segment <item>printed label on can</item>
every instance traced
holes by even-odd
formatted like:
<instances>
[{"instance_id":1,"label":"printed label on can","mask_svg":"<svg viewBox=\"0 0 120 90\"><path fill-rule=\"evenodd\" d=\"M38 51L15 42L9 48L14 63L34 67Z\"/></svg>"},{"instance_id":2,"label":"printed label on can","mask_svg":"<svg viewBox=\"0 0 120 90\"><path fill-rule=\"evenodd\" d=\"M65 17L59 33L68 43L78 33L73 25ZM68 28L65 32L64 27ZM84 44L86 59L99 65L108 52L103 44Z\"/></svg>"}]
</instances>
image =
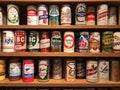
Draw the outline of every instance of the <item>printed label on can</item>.
<instances>
[{"instance_id":1,"label":"printed label on can","mask_svg":"<svg viewBox=\"0 0 120 90\"><path fill-rule=\"evenodd\" d=\"M62 40L61 37L62 36L52 36L51 41L51 46L57 48L61 47L61 45L62 41L60 40Z\"/></svg>"},{"instance_id":2,"label":"printed label on can","mask_svg":"<svg viewBox=\"0 0 120 90\"><path fill-rule=\"evenodd\" d=\"M41 42L41 50L42 48L46 48L50 47L50 39L42 39Z\"/></svg>"}]
</instances>

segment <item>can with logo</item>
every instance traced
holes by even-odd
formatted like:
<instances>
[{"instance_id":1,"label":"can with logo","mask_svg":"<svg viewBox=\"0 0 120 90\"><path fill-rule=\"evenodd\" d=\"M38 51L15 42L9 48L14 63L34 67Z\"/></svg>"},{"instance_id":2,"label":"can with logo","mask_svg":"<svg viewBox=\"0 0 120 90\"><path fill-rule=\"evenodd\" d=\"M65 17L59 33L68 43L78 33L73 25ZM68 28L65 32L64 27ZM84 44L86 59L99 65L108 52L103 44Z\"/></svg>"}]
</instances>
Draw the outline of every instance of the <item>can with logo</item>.
<instances>
[{"instance_id":1,"label":"can with logo","mask_svg":"<svg viewBox=\"0 0 120 90\"><path fill-rule=\"evenodd\" d=\"M17 52L22 51L26 51L27 47L26 45L27 41L27 39L26 32L22 30L16 30L15 33L15 51L19 51Z\"/></svg>"},{"instance_id":2,"label":"can with logo","mask_svg":"<svg viewBox=\"0 0 120 90\"><path fill-rule=\"evenodd\" d=\"M97 82L98 80L98 61L94 60L88 60L86 64L87 64L86 69L86 80L89 82Z\"/></svg>"},{"instance_id":3,"label":"can with logo","mask_svg":"<svg viewBox=\"0 0 120 90\"><path fill-rule=\"evenodd\" d=\"M40 60L39 61L39 65L38 69L39 75L39 81L48 81L49 79L49 69L50 65L49 64L49 59L48 58L44 58Z\"/></svg>"},{"instance_id":4,"label":"can with logo","mask_svg":"<svg viewBox=\"0 0 120 90\"><path fill-rule=\"evenodd\" d=\"M34 61L31 59L25 59L27 60L23 60L23 81L26 82L30 82L34 81Z\"/></svg>"},{"instance_id":5,"label":"can with logo","mask_svg":"<svg viewBox=\"0 0 120 90\"><path fill-rule=\"evenodd\" d=\"M111 31L106 31L102 33L102 52L112 52L113 50L113 32Z\"/></svg>"},{"instance_id":6,"label":"can with logo","mask_svg":"<svg viewBox=\"0 0 120 90\"><path fill-rule=\"evenodd\" d=\"M61 25L71 25L72 21L71 17L72 18L71 8L69 4L64 4L63 6L62 4L61 13Z\"/></svg>"},{"instance_id":7,"label":"can with logo","mask_svg":"<svg viewBox=\"0 0 120 90\"><path fill-rule=\"evenodd\" d=\"M29 51L39 51L40 47L39 38L39 33L36 31L30 31L29 34L29 40L28 47Z\"/></svg>"},{"instance_id":8,"label":"can with logo","mask_svg":"<svg viewBox=\"0 0 120 90\"><path fill-rule=\"evenodd\" d=\"M102 4L98 6L97 9L97 25L108 25L108 5L106 4Z\"/></svg>"},{"instance_id":9,"label":"can with logo","mask_svg":"<svg viewBox=\"0 0 120 90\"><path fill-rule=\"evenodd\" d=\"M49 11L49 25L59 25L59 9L58 5L51 5Z\"/></svg>"},{"instance_id":10,"label":"can with logo","mask_svg":"<svg viewBox=\"0 0 120 90\"><path fill-rule=\"evenodd\" d=\"M91 32L90 34L89 45L89 49L91 53L99 53L100 51L100 32Z\"/></svg>"},{"instance_id":11,"label":"can with logo","mask_svg":"<svg viewBox=\"0 0 120 90\"><path fill-rule=\"evenodd\" d=\"M86 24L86 4L84 3L79 3L76 7L75 14L76 12L75 19L75 24L78 25Z\"/></svg>"},{"instance_id":12,"label":"can with logo","mask_svg":"<svg viewBox=\"0 0 120 90\"><path fill-rule=\"evenodd\" d=\"M5 79L6 74L5 70L6 71L5 67L6 69L6 64L4 59L1 58L0 61L0 81Z\"/></svg>"},{"instance_id":13,"label":"can with logo","mask_svg":"<svg viewBox=\"0 0 120 90\"><path fill-rule=\"evenodd\" d=\"M61 52L62 46L62 41L61 32L57 31L53 31L52 33L51 42L51 52Z\"/></svg>"},{"instance_id":14,"label":"can with logo","mask_svg":"<svg viewBox=\"0 0 120 90\"><path fill-rule=\"evenodd\" d=\"M42 4L41 3L38 7L38 15L39 19L38 24L41 25L48 25L48 9L46 5Z\"/></svg>"},{"instance_id":15,"label":"can with logo","mask_svg":"<svg viewBox=\"0 0 120 90\"><path fill-rule=\"evenodd\" d=\"M99 61L98 72L98 81L101 82L108 82L109 80L109 70L110 72L109 67L109 61L107 60L101 60Z\"/></svg>"},{"instance_id":16,"label":"can with logo","mask_svg":"<svg viewBox=\"0 0 120 90\"><path fill-rule=\"evenodd\" d=\"M4 30L2 34L2 42L3 40L2 46L3 50L1 51L6 52L14 52L14 32L10 30Z\"/></svg>"},{"instance_id":17,"label":"can with logo","mask_svg":"<svg viewBox=\"0 0 120 90\"><path fill-rule=\"evenodd\" d=\"M64 52L74 52L74 46L75 48L74 43L74 32L70 31L68 31L64 33Z\"/></svg>"},{"instance_id":18,"label":"can with logo","mask_svg":"<svg viewBox=\"0 0 120 90\"><path fill-rule=\"evenodd\" d=\"M0 9L0 25L3 25L3 11L1 6Z\"/></svg>"},{"instance_id":19,"label":"can with logo","mask_svg":"<svg viewBox=\"0 0 120 90\"><path fill-rule=\"evenodd\" d=\"M7 25L19 25L19 17L20 19L19 14L19 9L17 5L12 4L8 4L7 7Z\"/></svg>"},{"instance_id":20,"label":"can with logo","mask_svg":"<svg viewBox=\"0 0 120 90\"><path fill-rule=\"evenodd\" d=\"M38 25L38 16L36 7L33 5L29 5L27 8L27 25Z\"/></svg>"}]
</instances>

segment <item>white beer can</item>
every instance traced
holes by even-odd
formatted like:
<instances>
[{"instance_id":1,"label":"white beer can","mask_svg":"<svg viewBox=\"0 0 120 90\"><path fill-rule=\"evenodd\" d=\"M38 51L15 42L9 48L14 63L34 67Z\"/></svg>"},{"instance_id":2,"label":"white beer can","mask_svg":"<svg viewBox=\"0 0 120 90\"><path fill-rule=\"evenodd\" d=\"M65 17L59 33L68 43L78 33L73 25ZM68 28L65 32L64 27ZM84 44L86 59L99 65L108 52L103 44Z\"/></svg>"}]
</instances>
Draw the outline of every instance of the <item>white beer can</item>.
<instances>
[{"instance_id":1,"label":"white beer can","mask_svg":"<svg viewBox=\"0 0 120 90\"><path fill-rule=\"evenodd\" d=\"M0 9L0 25L3 25L3 11L1 6Z\"/></svg>"}]
</instances>

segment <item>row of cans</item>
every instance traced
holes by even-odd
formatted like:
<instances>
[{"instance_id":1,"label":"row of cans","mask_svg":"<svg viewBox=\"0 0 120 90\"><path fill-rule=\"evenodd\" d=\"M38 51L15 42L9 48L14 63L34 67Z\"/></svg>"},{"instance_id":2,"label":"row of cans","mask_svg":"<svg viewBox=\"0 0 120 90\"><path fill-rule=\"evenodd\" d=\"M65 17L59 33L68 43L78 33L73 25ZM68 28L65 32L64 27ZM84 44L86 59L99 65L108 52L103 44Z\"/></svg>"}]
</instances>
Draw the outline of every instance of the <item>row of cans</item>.
<instances>
[{"instance_id":1,"label":"row of cans","mask_svg":"<svg viewBox=\"0 0 120 90\"><path fill-rule=\"evenodd\" d=\"M54 58L51 63L50 60L50 58L43 58L36 62L32 59L27 59L22 61L23 64L22 65L20 59L16 58L11 58L9 62L8 75L9 80L14 81L20 80L21 78L21 70L22 72L22 78L24 82L30 82L34 81L35 73L35 68L39 68L37 70L38 81L49 81L50 75L51 77L50 73L52 72L52 75L53 79L57 79L55 80L61 79L64 77L67 82L72 82L76 80L76 78L79 79L85 79L86 77L86 81L91 82L98 82L96 81L102 82L115 81L115 82L120 81L120 65L119 67L120 61L115 59L111 59L110 61L105 59L99 60L101 59L90 59L85 61L84 59L77 58L79 59L75 60L71 58L66 58L66 61L64 62L62 62L62 59L58 58ZM6 68L6 64L5 60L1 59L0 62L1 67L0 68L0 80L4 80L6 76L6 71L5 66ZM51 66L51 70L50 68ZM22 71L21 69L22 67ZM63 71L64 70L66 71Z\"/></svg>"},{"instance_id":2,"label":"row of cans","mask_svg":"<svg viewBox=\"0 0 120 90\"><path fill-rule=\"evenodd\" d=\"M74 11L75 12L72 12L71 6L70 4L66 4L62 5L61 10L59 10L59 6L57 5L50 5L49 10L48 9L47 5L43 4L38 5L38 7L37 7L34 5L29 5L27 8L27 25L61 25L71 25L72 23L72 13L74 13L75 13L75 24L80 25L95 25L97 22L97 25L117 25L117 22L120 24L120 7L119 8L119 12L117 12L117 7L115 6L109 7L108 4L102 4L98 5L97 10L96 12L94 6L88 6L84 3L79 3L76 7ZM19 7L16 5L12 4L8 4L7 6L7 25L19 25L20 20ZM3 20L6 20L2 18L4 17L2 11L3 13L1 6L0 9L0 25L4 24L3 23ZM117 20L118 18L117 16L119 16L119 20L118 22ZM97 12L97 16L96 14ZM117 15L118 13L119 15Z\"/></svg>"}]
</instances>

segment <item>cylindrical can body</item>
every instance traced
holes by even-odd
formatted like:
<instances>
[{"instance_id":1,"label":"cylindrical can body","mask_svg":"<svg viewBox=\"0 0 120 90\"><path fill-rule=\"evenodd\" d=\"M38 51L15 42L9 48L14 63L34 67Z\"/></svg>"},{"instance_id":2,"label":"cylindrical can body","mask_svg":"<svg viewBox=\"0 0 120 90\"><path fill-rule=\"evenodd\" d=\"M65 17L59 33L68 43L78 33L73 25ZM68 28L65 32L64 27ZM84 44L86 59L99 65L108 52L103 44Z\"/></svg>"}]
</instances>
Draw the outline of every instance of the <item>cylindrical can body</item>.
<instances>
[{"instance_id":1,"label":"cylindrical can body","mask_svg":"<svg viewBox=\"0 0 120 90\"><path fill-rule=\"evenodd\" d=\"M29 38L28 47L29 51L39 51L40 47L39 38L39 32L35 31L30 31L29 34Z\"/></svg>"},{"instance_id":2,"label":"cylindrical can body","mask_svg":"<svg viewBox=\"0 0 120 90\"><path fill-rule=\"evenodd\" d=\"M6 60L0 59L0 80L4 80L6 75L5 71L7 70L4 68L6 68L5 61Z\"/></svg>"},{"instance_id":3,"label":"cylindrical can body","mask_svg":"<svg viewBox=\"0 0 120 90\"><path fill-rule=\"evenodd\" d=\"M56 5L51 5L49 11L49 25L59 25L59 7Z\"/></svg>"},{"instance_id":4,"label":"cylindrical can body","mask_svg":"<svg viewBox=\"0 0 120 90\"><path fill-rule=\"evenodd\" d=\"M62 6L61 11L61 25L71 25L72 19L71 20L72 16L71 9L69 4L66 4Z\"/></svg>"},{"instance_id":5,"label":"cylindrical can body","mask_svg":"<svg viewBox=\"0 0 120 90\"><path fill-rule=\"evenodd\" d=\"M100 51L100 33L98 32L92 32L90 33L89 46L89 51L92 53L99 53Z\"/></svg>"},{"instance_id":6,"label":"cylindrical can body","mask_svg":"<svg viewBox=\"0 0 120 90\"><path fill-rule=\"evenodd\" d=\"M49 33L47 32L43 32L41 33L41 37L40 44L41 52L49 52L50 50L50 40Z\"/></svg>"},{"instance_id":7,"label":"cylindrical can body","mask_svg":"<svg viewBox=\"0 0 120 90\"><path fill-rule=\"evenodd\" d=\"M38 16L36 7L32 5L31 5L27 7L27 25L38 25Z\"/></svg>"},{"instance_id":8,"label":"cylindrical can body","mask_svg":"<svg viewBox=\"0 0 120 90\"><path fill-rule=\"evenodd\" d=\"M21 72L21 64L18 58L11 58L9 64L9 80L14 81L20 80Z\"/></svg>"},{"instance_id":9,"label":"cylindrical can body","mask_svg":"<svg viewBox=\"0 0 120 90\"><path fill-rule=\"evenodd\" d=\"M38 6L38 17L39 19L38 24L41 25L48 25L48 9L46 5L42 4Z\"/></svg>"},{"instance_id":10,"label":"cylindrical can body","mask_svg":"<svg viewBox=\"0 0 120 90\"><path fill-rule=\"evenodd\" d=\"M15 51L19 51L17 52L22 51L26 51L27 47L26 45L27 41L27 39L26 32L22 30L16 30L15 33Z\"/></svg>"},{"instance_id":11,"label":"cylindrical can body","mask_svg":"<svg viewBox=\"0 0 120 90\"><path fill-rule=\"evenodd\" d=\"M86 7L85 3L79 3L76 7L75 14L76 12L75 19L75 24L78 25L86 24Z\"/></svg>"},{"instance_id":12,"label":"cylindrical can body","mask_svg":"<svg viewBox=\"0 0 120 90\"><path fill-rule=\"evenodd\" d=\"M101 60L99 61L98 72L98 81L101 82L108 82L109 80L109 70L110 72L109 67L109 61L107 60Z\"/></svg>"},{"instance_id":13,"label":"cylindrical can body","mask_svg":"<svg viewBox=\"0 0 120 90\"><path fill-rule=\"evenodd\" d=\"M61 52L62 46L62 41L61 32L57 31L53 31L52 33L51 42L51 52Z\"/></svg>"},{"instance_id":14,"label":"cylindrical can body","mask_svg":"<svg viewBox=\"0 0 120 90\"><path fill-rule=\"evenodd\" d=\"M0 25L3 25L3 11L1 6L0 9Z\"/></svg>"},{"instance_id":15,"label":"cylindrical can body","mask_svg":"<svg viewBox=\"0 0 120 90\"><path fill-rule=\"evenodd\" d=\"M113 32L111 31L105 31L107 32L103 32L102 35L102 52L112 52L113 50Z\"/></svg>"},{"instance_id":16,"label":"cylindrical can body","mask_svg":"<svg viewBox=\"0 0 120 90\"><path fill-rule=\"evenodd\" d=\"M3 31L2 36L3 41L2 39L3 42L2 45L3 50L1 51L6 52L14 52L14 32L10 30L5 30L7 31Z\"/></svg>"},{"instance_id":17,"label":"cylindrical can body","mask_svg":"<svg viewBox=\"0 0 120 90\"><path fill-rule=\"evenodd\" d=\"M39 65L38 69L39 75L39 81L48 81L49 79L49 66L50 68L49 59L48 58L44 58L44 59L39 60Z\"/></svg>"},{"instance_id":18,"label":"cylindrical can body","mask_svg":"<svg viewBox=\"0 0 120 90\"><path fill-rule=\"evenodd\" d=\"M108 5L106 4L102 4L98 6L97 9L97 25L108 25Z\"/></svg>"},{"instance_id":19,"label":"cylindrical can body","mask_svg":"<svg viewBox=\"0 0 120 90\"><path fill-rule=\"evenodd\" d=\"M97 82L98 80L98 62L95 60L89 60L87 61L86 70L86 80L89 82Z\"/></svg>"},{"instance_id":20,"label":"cylindrical can body","mask_svg":"<svg viewBox=\"0 0 120 90\"><path fill-rule=\"evenodd\" d=\"M23 81L26 82L30 82L34 81L34 61L30 59L25 59L27 60L23 60Z\"/></svg>"},{"instance_id":21,"label":"cylindrical can body","mask_svg":"<svg viewBox=\"0 0 120 90\"><path fill-rule=\"evenodd\" d=\"M7 7L7 25L19 25L19 17L20 19L19 14L19 9L17 5L12 4L8 4Z\"/></svg>"},{"instance_id":22,"label":"cylindrical can body","mask_svg":"<svg viewBox=\"0 0 120 90\"><path fill-rule=\"evenodd\" d=\"M64 35L64 52L74 52L74 46L75 48L74 43L74 32L68 31L69 32L65 32Z\"/></svg>"}]
</instances>

